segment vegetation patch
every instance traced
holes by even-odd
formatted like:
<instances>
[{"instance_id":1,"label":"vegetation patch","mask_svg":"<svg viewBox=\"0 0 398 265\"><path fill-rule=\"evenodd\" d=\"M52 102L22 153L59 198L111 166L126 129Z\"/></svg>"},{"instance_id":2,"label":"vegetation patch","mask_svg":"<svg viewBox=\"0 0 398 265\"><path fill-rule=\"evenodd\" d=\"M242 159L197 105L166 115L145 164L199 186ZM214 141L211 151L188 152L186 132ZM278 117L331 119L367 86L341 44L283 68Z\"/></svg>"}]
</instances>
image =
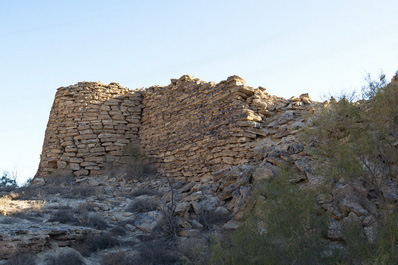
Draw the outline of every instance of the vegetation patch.
<instances>
[{"instance_id":1,"label":"vegetation patch","mask_svg":"<svg viewBox=\"0 0 398 265\"><path fill-rule=\"evenodd\" d=\"M156 210L159 206L159 203L153 200L135 200L129 204L125 210L129 212L135 213L139 213L152 211Z\"/></svg>"},{"instance_id":2,"label":"vegetation patch","mask_svg":"<svg viewBox=\"0 0 398 265\"><path fill-rule=\"evenodd\" d=\"M35 265L37 264L35 255L29 254L18 254L10 259L3 264L6 265Z\"/></svg>"},{"instance_id":3,"label":"vegetation patch","mask_svg":"<svg viewBox=\"0 0 398 265\"><path fill-rule=\"evenodd\" d=\"M48 255L45 259L45 265L84 265L85 263L83 257L77 251L73 250L69 250L67 251L62 251L61 253Z\"/></svg>"}]
</instances>

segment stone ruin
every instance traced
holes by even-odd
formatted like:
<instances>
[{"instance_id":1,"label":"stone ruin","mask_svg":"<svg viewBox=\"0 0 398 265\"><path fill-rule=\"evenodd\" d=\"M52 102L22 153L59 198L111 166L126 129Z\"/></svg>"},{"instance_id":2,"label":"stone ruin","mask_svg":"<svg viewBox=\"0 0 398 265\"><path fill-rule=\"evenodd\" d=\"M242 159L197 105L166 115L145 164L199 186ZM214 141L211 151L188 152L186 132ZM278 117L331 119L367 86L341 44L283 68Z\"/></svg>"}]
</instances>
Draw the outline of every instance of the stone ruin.
<instances>
[{"instance_id":1,"label":"stone ruin","mask_svg":"<svg viewBox=\"0 0 398 265\"><path fill-rule=\"evenodd\" d=\"M96 235L100 230L75 224L62 224L49 218L58 209L92 209L89 213L103 217L113 228L125 222L126 237L139 241L152 233L164 216L163 210L159 207L148 212L136 213L126 211L130 204L142 200L159 201L164 206L176 203L172 213L178 220L178 236L182 238L199 237L204 227L197 219L209 212L229 217L215 226L219 231L234 230L240 226L244 212L248 205L255 181L271 179L287 163L295 166L297 182L307 181L316 185L317 176L313 176L309 167L310 159L304 150L304 146L297 135L308 123L306 114L313 111L317 104L311 101L307 94L287 99L269 95L263 87L255 88L247 86L242 78L233 76L219 83L207 82L185 75L178 79L172 79L170 85L164 87L156 86L145 89L130 90L116 83L80 82L74 85L57 89L45 136L39 169L30 189L35 192L35 199L46 199L39 217L34 213L35 200L22 209L31 217L30 212L39 219L27 220L21 223L6 223L7 216L0 216L0 259L13 257L23 250L46 255L47 251L73 247L76 242L83 242L90 235ZM121 175L109 175L109 165L123 166L126 150L132 146L139 147L144 155L151 157L162 176L176 178L171 189L170 179L160 178L144 178L127 186ZM67 180L56 180L65 171L69 174ZM157 191L149 194L131 196L137 192ZM84 219L80 211L73 216ZM76 178L70 179L70 170ZM260 199L255 205L262 205Z\"/></svg>"},{"instance_id":2,"label":"stone ruin","mask_svg":"<svg viewBox=\"0 0 398 265\"><path fill-rule=\"evenodd\" d=\"M221 170L237 165L254 163L262 158L256 150L266 137L272 142L294 133L294 126L281 126L273 133L269 123L282 114L297 116L298 112L311 110L313 108L308 94L304 94L299 97L293 97L288 100L268 94L263 87L255 88L248 86L242 78L234 75L219 83L205 82L191 76L185 75L178 79L172 79L169 86L155 86L145 89L130 90L116 83L104 84L97 82L80 82L71 86L58 88L47 127L39 168L36 177L46 178L58 170L67 169L72 170L74 175L78 177L105 175L108 164L122 162L126 147L130 145L139 146L143 153L154 160L157 169L164 175L178 179L194 181L210 179Z\"/></svg>"}]
</instances>

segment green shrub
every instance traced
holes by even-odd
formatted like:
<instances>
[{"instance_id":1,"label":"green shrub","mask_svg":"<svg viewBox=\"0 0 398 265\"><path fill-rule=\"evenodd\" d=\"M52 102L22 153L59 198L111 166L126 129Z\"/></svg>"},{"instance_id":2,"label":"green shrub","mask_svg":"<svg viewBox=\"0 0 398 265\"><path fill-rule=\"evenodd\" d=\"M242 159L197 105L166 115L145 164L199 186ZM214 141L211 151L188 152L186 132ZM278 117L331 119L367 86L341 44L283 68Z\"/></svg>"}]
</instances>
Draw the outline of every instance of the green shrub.
<instances>
[{"instance_id":1,"label":"green shrub","mask_svg":"<svg viewBox=\"0 0 398 265\"><path fill-rule=\"evenodd\" d=\"M346 252L343 258L342 264L370 264L385 265L396 264L398 257L398 216L397 212L392 214L385 214L379 224L375 232L377 233L376 239L372 242L368 240L360 223L353 221L345 223L343 231L343 235L346 247Z\"/></svg>"},{"instance_id":2,"label":"green shrub","mask_svg":"<svg viewBox=\"0 0 398 265\"><path fill-rule=\"evenodd\" d=\"M212 247L210 264L225 265L252 264L363 264L397 264L398 256L398 210L391 208L393 201L385 196L384 189L389 182L396 181L398 173L398 86L394 84L386 85L385 76L381 76L379 81L370 81L368 86L363 89L363 99L358 99L353 95L343 96L337 99L331 98L330 102L321 107L310 117L313 126L305 129L302 136L314 160L315 174L326 177L325 187L317 187L317 192L304 185L297 185L290 180L295 173L288 168L277 177L269 182L265 181L255 183L255 191L252 197L256 199L254 210L250 211L244 225L234 232L220 237ZM360 200L370 202L378 211L374 214L375 223L370 227L364 228L360 218L344 218L343 229L344 248L334 246L326 238L328 215L319 208L316 202L317 193L326 191L330 194L330 185L339 180L354 187L361 185L358 194ZM374 240L368 239L373 232ZM325 188L329 185L329 191Z\"/></svg>"},{"instance_id":3,"label":"green shrub","mask_svg":"<svg viewBox=\"0 0 398 265\"><path fill-rule=\"evenodd\" d=\"M390 214L386 215L382 223L381 223L376 242L372 245L371 249L374 250L370 259L374 264L379 264L384 265L397 263L398 259L398 222L397 224L398 217L398 213L393 213L395 214Z\"/></svg>"},{"instance_id":4,"label":"green shrub","mask_svg":"<svg viewBox=\"0 0 398 265\"><path fill-rule=\"evenodd\" d=\"M190 265L208 265L210 257L210 246L211 240L206 240L195 238L189 238L181 242L178 250L179 254L179 264Z\"/></svg>"},{"instance_id":5,"label":"green shrub","mask_svg":"<svg viewBox=\"0 0 398 265\"><path fill-rule=\"evenodd\" d=\"M16 181L16 177L15 175L11 176L10 175L6 170L1 177L0 180L0 191L6 191L8 192L13 190L17 188L18 186Z\"/></svg>"},{"instance_id":6,"label":"green shrub","mask_svg":"<svg viewBox=\"0 0 398 265\"><path fill-rule=\"evenodd\" d=\"M377 214L373 213L375 220L375 224L373 224L374 242L367 237L360 221L344 222L343 237L347 252L342 256L343 264L395 264L398 259L398 231L397 214L391 212L391 203L396 203L383 192L389 183L397 177L398 153L398 84L386 84L385 76L381 75L378 81L374 81L368 76L368 86L363 88L363 98L354 100L354 97L344 96L336 100L332 98L329 104L319 109L312 118L313 126L304 130L303 139L307 142L308 150L313 156L317 173L329 178L332 182L340 179L354 187L361 185L361 191L356 194L362 201L369 201L379 210Z\"/></svg>"},{"instance_id":7,"label":"green shrub","mask_svg":"<svg viewBox=\"0 0 398 265\"><path fill-rule=\"evenodd\" d=\"M291 181L294 173L286 170L277 178L269 182L264 181L256 185L257 202L254 212L251 212L244 225L229 235L224 239L220 239L213 247L212 251L211 264L231 265L238 264L327 264L327 258L322 254L326 246L323 234L326 230L326 220L319 211L316 202L316 193L308 187L301 187Z\"/></svg>"},{"instance_id":8,"label":"green shrub","mask_svg":"<svg viewBox=\"0 0 398 265\"><path fill-rule=\"evenodd\" d=\"M350 97L344 96L337 100L332 99L328 105L320 109L312 118L313 126L305 130L303 139L307 142L307 146L312 146L309 150L315 159L318 173L333 179L343 179L349 182L361 180L367 183L368 190L374 190L381 205L385 199L381 190L393 176L394 168L398 163L398 151L397 147L398 135L398 86L394 84L386 85L383 76L377 81L370 82L368 87L364 89L364 95L368 100L363 99L355 101Z\"/></svg>"}]
</instances>

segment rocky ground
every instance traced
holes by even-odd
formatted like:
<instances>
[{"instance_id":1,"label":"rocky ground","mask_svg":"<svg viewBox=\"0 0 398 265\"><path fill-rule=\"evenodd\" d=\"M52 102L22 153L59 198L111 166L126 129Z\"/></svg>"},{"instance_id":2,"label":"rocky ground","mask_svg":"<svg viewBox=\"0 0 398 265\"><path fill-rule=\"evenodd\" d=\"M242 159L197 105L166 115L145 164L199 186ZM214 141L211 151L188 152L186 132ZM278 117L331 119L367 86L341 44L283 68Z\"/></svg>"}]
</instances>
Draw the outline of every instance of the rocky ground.
<instances>
[{"instance_id":1,"label":"rocky ground","mask_svg":"<svg viewBox=\"0 0 398 265\"><path fill-rule=\"evenodd\" d=\"M279 176L281 168L288 166L294 174L294 182L298 185L325 186L322 177L317 175L313 169L311 156L307 152L299 133L303 127L312 126L307 116L313 110L301 102L308 97L302 96L301 99L292 98L272 107L276 114L268 119L263 128L263 137L256 140L251 147L258 153L258 162L250 165L244 164L227 168L216 173L212 179L182 182L152 174L139 177L114 172L105 177L72 177L65 172L58 172L46 181L37 177L29 187L19 189L0 199L0 264L35 264L31 263L10 263L19 258L34 260L39 264L173 264L183 261L187 264L207 264L194 262L206 256L206 247L213 237L227 231L237 229L243 220L245 210L254 207L267 198L260 198L256 201L251 196L255 184L260 181L268 181ZM339 180L326 187L328 191L318 199L319 206L329 218L328 240L339 245L343 244L342 229L344 223L354 221L361 224L369 241L374 239L377 219L380 214L377 208L377 200L371 196L362 196L363 183L349 183ZM398 191L397 180L391 180L383 189L383 193L392 206L396 204ZM22 256L24 252L32 256Z\"/></svg>"},{"instance_id":2,"label":"rocky ground","mask_svg":"<svg viewBox=\"0 0 398 265\"><path fill-rule=\"evenodd\" d=\"M224 201L217 196L217 186L205 185L199 182L184 183L171 181L152 176L140 181L135 180L121 181L113 176L94 179L82 178L74 180L64 176L53 178L53 183L45 183L38 179L28 188L22 188L1 200L0 205L3 214L0 218L0 257L5 260L25 253L34 254L39 264L46 264L44 260L67 250L82 259L87 264L109 264L102 261L108 255L130 256L138 262L130 264L159 264L159 260L163 260L161 264L174 264L181 254L179 249L188 242L209 240L212 234L223 230L236 229L239 223L233 218L233 213L238 207ZM153 257L143 263L139 262L145 255ZM149 245L156 247L147 249ZM233 204L243 203L240 201Z\"/></svg>"},{"instance_id":3,"label":"rocky ground","mask_svg":"<svg viewBox=\"0 0 398 265\"><path fill-rule=\"evenodd\" d=\"M272 179L282 167L291 162L297 169L297 182L315 181L307 167L308 157L304 152L304 145L297 139L297 134L307 121L301 110L305 109L301 100L293 98L274 107L274 111L278 114L269 119L264 130L264 137L253 144L253 148L259 155L259 163L255 165L239 165L218 172L213 179L204 179L200 181L180 182L154 175L139 178L121 174L99 178L68 177L68 172L58 172L46 182L38 177L30 187L19 189L13 196L15 200L8 199L8 203L17 209L5 214L0 221L0 235L3 239L1 243L0 258L8 259L21 252L38 254L34 257L41 262L46 258L68 248L88 264L105 264L106 255L132 256L128 259L137 262L132 264L173 264L179 259L189 259L192 254L193 245L207 244L213 235L238 228L253 189L253 182ZM185 255L183 250L187 245L190 250Z\"/></svg>"},{"instance_id":4,"label":"rocky ground","mask_svg":"<svg viewBox=\"0 0 398 265\"><path fill-rule=\"evenodd\" d=\"M137 262L132 264L173 264L179 259L192 255L193 245L207 244L213 235L238 228L253 189L253 182L272 179L282 167L291 162L295 166L297 173L297 182L312 182L316 180L311 174L307 164L309 157L305 154L303 145L296 136L308 120L302 114L303 106L301 99L291 99L273 109L279 114L269 119L264 131L264 137L252 145L258 154L260 163L253 165L239 165L218 172L213 179L204 179L200 181L180 182L152 174L141 178L113 172L110 176L94 178L86 177L70 177L67 172L58 172L46 181L36 178L30 187L20 189L4 200L7 204L1 207L4 215L0 220L0 235L2 239L0 251L0 258L9 259L21 253L33 253L38 261L43 263L45 259L67 249L89 264L108 264L103 260L107 255L132 256L128 259ZM185 255L183 249L187 247L191 249Z\"/></svg>"}]
</instances>

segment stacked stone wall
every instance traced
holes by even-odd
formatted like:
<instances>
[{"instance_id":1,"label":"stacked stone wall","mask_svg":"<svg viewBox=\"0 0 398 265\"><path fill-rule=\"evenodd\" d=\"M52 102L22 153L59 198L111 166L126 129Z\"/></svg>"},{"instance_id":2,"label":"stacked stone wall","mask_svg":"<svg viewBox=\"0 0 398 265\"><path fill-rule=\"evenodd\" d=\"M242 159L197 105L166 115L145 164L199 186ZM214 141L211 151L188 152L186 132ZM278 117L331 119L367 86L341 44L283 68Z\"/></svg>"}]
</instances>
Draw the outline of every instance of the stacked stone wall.
<instances>
[{"instance_id":1,"label":"stacked stone wall","mask_svg":"<svg viewBox=\"0 0 398 265\"><path fill-rule=\"evenodd\" d=\"M146 90L144 100L144 106L140 136L141 145L145 153L152 157L157 158L157 165L164 173L177 178L205 179L210 178L217 172L226 167L250 162L255 156L255 152L250 147L250 142L258 136L256 129L260 128L266 111L262 113L254 111L252 107L246 101L257 93L262 101L266 101L269 97L265 90L255 89L245 86L244 79L234 76L217 84L204 82L189 76L184 76L165 87L153 87ZM262 102L263 109L267 103Z\"/></svg>"},{"instance_id":2,"label":"stacked stone wall","mask_svg":"<svg viewBox=\"0 0 398 265\"><path fill-rule=\"evenodd\" d=\"M108 174L106 167L123 162L124 148L129 144L138 145L147 156L152 157L157 169L165 175L180 179L205 180L213 178L217 172L231 166L258 161L258 140L275 135L271 133L269 123L275 115L287 109L300 109L305 103L302 98L293 98L289 100L269 95L263 87L255 88L247 86L241 77L233 76L219 83L205 82L190 76L183 76L179 79L173 79L170 85L164 87L156 86L141 90L130 90L114 82L108 85L92 82L81 82L75 85L58 89L51 112L44 143L39 170L36 176L45 177L61 169L69 169L77 176L92 176ZM277 134L283 137L283 127Z\"/></svg>"},{"instance_id":3,"label":"stacked stone wall","mask_svg":"<svg viewBox=\"0 0 398 265\"><path fill-rule=\"evenodd\" d=\"M38 172L36 176L44 177L63 169L73 170L75 176L101 175L106 165L123 156L123 147L131 143L138 144L138 131L140 123L142 107L142 93L138 91L134 92L114 82L108 85L95 82L80 82L75 85L59 88L56 93L47 128Z\"/></svg>"}]
</instances>

